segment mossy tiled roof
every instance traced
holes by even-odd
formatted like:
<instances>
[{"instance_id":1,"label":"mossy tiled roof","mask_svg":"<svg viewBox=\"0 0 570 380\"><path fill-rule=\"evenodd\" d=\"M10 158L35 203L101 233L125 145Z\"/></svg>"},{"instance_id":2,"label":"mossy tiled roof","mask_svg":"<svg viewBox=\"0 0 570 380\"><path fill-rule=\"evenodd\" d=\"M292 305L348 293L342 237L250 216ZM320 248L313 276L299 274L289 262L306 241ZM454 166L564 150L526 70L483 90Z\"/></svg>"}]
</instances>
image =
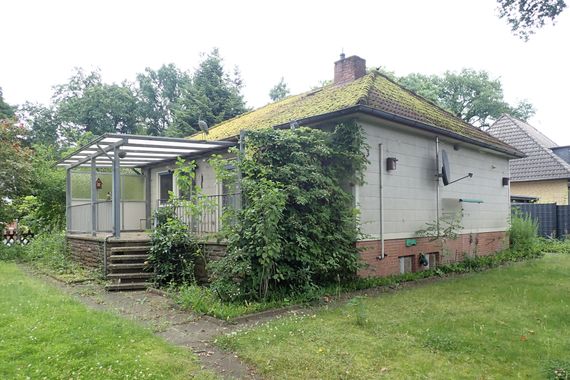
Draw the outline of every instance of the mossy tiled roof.
<instances>
[{"instance_id":1,"label":"mossy tiled roof","mask_svg":"<svg viewBox=\"0 0 570 380\"><path fill-rule=\"evenodd\" d=\"M324 114L330 113L357 106L366 106L370 108L413 120L494 146L503 150L513 150L513 148L490 135L456 117L427 100L400 86L377 71L373 71L368 74L352 82L342 85L328 85L319 89L286 98L221 123L210 129L209 134L199 133L191 137L196 139L215 140L228 139L239 135L240 130L264 129Z\"/></svg>"}]
</instances>

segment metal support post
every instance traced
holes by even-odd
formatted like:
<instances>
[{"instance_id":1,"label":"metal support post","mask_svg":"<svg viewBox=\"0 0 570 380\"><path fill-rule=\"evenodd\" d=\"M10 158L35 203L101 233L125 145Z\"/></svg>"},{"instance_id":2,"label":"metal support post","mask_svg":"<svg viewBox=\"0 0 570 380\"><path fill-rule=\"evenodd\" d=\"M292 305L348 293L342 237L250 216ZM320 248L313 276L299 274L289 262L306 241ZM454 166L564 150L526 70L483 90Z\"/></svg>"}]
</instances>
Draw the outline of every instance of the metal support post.
<instances>
[{"instance_id":1,"label":"metal support post","mask_svg":"<svg viewBox=\"0 0 570 380\"><path fill-rule=\"evenodd\" d=\"M120 164L119 149L120 149L117 145L114 149L114 154L112 170L112 174L113 178L112 182L113 188L112 196L113 218L113 234L115 238L120 238L121 228L121 185L120 183L121 179Z\"/></svg>"},{"instance_id":2,"label":"metal support post","mask_svg":"<svg viewBox=\"0 0 570 380\"><path fill-rule=\"evenodd\" d=\"M91 171L90 175L91 183L91 232L92 236L96 236L97 230L97 198L96 175L96 163L95 158L91 158Z\"/></svg>"}]
</instances>

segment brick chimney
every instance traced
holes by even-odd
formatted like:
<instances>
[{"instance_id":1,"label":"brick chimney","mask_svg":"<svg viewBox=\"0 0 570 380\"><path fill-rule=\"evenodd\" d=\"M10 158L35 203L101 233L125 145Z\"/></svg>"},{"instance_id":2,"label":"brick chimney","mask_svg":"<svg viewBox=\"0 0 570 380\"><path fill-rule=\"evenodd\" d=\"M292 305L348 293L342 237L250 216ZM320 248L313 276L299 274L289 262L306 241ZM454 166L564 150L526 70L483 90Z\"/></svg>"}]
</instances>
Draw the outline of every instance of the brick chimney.
<instances>
[{"instance_id":1,"label":"brick chimney","mask_svg":"<svg viewBox=\"0 0 570 380\"><path fill-rule=\"evenodd\" d=\"M334 75L334 79L333 83L336 85L348 83L366 75L366 61L358 56L353 56L346 58L345 57L344 53L341 53L339 61L335 62Z\"/></svg>"}]
</instances>

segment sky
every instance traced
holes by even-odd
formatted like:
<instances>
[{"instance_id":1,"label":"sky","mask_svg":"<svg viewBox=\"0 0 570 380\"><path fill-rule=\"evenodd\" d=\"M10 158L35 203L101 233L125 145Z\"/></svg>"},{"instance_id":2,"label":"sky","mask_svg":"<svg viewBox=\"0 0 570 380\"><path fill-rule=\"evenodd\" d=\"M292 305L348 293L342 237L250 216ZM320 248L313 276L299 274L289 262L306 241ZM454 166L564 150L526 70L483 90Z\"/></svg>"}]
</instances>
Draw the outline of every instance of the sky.
<instances>
[{"instance_id":1,"label":"sky","mask_svg":"<svg viewBox=\"0 0 570 380\"><path fill-rule=\"evenodd\" d=\"M171 62L184 69L193 70L198 67L202 54L217 46L228 70L238 65L245 84L243 92L249 107L259 107L269 102L268 92L283 76L293 94L302 92L333 76L333 64L343 50L347 56L356 55L366 59L368 67L382 66L400 75L416 72L427 74L441 74L447 70L458 71L466 67L487 71L502 82L506 100L512 104L526 98L538 111L529 122L560 145L570 145L570 122L568 116L570 80L570 10L565 10L554 26L548 25L524 42L512 34L506 22L498 18L496 0L303 1L291 0L284 2L260 1L156 1L100 0L62 1L2 0L0 7L2 18L2 55L0 59L0 86L8 103L14 105L27 101L49 103L53 85L67 82L75 67L100 69L105 82L134 81L136 75L147 67L156 68Z\"/></svg>"}]
</instances>

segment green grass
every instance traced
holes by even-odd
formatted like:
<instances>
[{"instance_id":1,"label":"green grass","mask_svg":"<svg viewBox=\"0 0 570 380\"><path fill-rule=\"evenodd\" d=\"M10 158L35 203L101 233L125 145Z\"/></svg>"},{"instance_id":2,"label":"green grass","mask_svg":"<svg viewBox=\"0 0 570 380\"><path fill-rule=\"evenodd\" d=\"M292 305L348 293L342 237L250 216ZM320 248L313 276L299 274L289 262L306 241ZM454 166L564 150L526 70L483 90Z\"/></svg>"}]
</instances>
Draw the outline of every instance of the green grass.
<instances>
[{"instance_id":1,"label":"green grass","mask_svg":"<svg viewBox=\"0 0 570 380\"><path fill-rule=\"evenodd\" d=\"M570 255L555 254L536 260L518 263L397 292L376 297L358 298L341 306L322 309L314 315L277 320L257 328L236 333L220 338L218 344L237 351L240 356L253 364L268 378L322 378L326 379L415 378L455 379L460 378L569 378L570 372Z\"/></svg>"},{"instance_id":2,"label":"green grass","mask_svg":"<svg viewBox=\"0 0 570 380\"><path fill-rule=\"evenodd\" d=\"M178 304L184 309L191 310L198 313L210 315L223 320L229 320L236 317L290 305L290 301L286 299L281 299L273 301L259 302L252 301L252 302L245 301L239 302L224 302L209 288L196 285L186 285L180 287L171 289L169 292L173 299Z\"/></svg>"},{"instance_id":3,"label":"green grass","mask_svg":"<svg viewBox=\"0 0 570 380\"><path fill-rule=\"evenodd\" d=\"M294 305L316 305L324 300L337 297L344 293L378 287L391 286L396 286L402 283L432 277L454 274L480 271L518 261L534 259L542 256L541 248L546 247L546 240L543 245L536 242L536 248L531 250L507 250L488 256L472 257L463 261L424 271L381 277L358 278L342 283L319 287L301 293L287 294L276 293L264 301L246 300L222 301L215 292L211 289L194 285L187 285L169 288L169 292L173 298L182 308L209 315L222 319L227 320L240 316L259 312L271 309L286 307ZM549 243L547 252L570 252L570 242L566 241L557 245Z\"/></svg>"},{"instance_id":4,"label":"green grass","mask_svg":"<svg viewBox=\"0 0 570 380\"><path fill-rule=\"evenodd\" d=\"M213 378L211 374L200 371L196 357L188 351L174 347L153 335L151 331L112 314L90 310L75 300L62 294L55 288L23 274L15 264L0 261L0 364L0 379L160 379Z\"/></svg>"}]
</instances>

